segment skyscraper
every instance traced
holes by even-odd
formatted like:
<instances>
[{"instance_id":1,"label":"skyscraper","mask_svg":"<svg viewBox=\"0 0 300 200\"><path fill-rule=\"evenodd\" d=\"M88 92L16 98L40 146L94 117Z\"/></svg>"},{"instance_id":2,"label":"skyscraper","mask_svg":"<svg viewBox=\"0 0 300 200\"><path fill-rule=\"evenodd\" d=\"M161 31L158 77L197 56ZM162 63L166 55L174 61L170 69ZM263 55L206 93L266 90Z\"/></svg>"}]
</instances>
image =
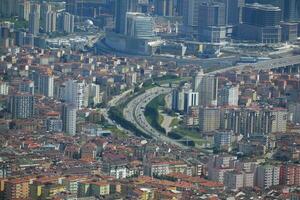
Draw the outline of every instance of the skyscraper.
<instances>
[{"instance_id":1,"label":"skyscraper","mask_svg":"<svg viewBox=\"0 0 300 200\"><path fill-rule=\"evenodd\" d=\"M174 14L174 0L155 0L154 3L155 9L155 13L160 16L173 16Z\"/></svg>"},{"instance_id":2,"label":"skyscraper","mask_svg":"<svg viewBox=\"0 0 300 200\"><path fill-rule=\"evenodd\" d=\"M32 80L28 80L24 79L26 80L22 80L19 85L19 92L24 93L28 93L32 95L36 94L35 93L35 91L34 82Z\"/></svg>"},{"instance_id":3,"label":"skyscraper","mask_svg":"<svg viewBox=\"0 0 300 200\"><path fill-rule=\"evenodd\" d=\"M300 19L300 1L298 0L285 0L284 3L284 20L287 21L299 21Z\"/></svg>"},{"instance_id":4,"label":"skyscraper","mask_svg":"<svg viewBox=\"0 0 300 200\"><path fill-rule=\"evenodd\" d=\"M199 96L198 92L194 92L191 90L184 92L184 111L187 112L189 108L190 107L194 107L199 105Z\"/></svg>"},{"instance_id":5,"label":"skyscraper","mask_svg":"<svg viewBox=\"0 0 300 200\"><path fill-rule=\"evenodd\" d=\"M268 165L262 165L258 167L256 172L257 174L257 178L256 183L257 181L257 186L263 189L268 188L275 185L279 185L280 171L280 167L276 166Z\"/></svg>"},{"instance_id":6,"label":"skyscraper","mask_svg":"<svg viewBox=\"0 0 300 200\"><path fill-rule=\"evenodd\" d=\"M61 116L63 125L63 130L66 134L71 135L75 135L76 133L76 115L77 109L75 105L69 104L64 104L62 107L62 112Z\"/></svg>"},{"instance_id":7,"label":"skyscraper","mask_svg":"<svg viewBox=\"0 0 300 200\"><path fill-rule=\"evenodd\" d=\"M17 3L19 1L15 0L1 0L0 3L0 16L5 18L9 18L13 16L17 15L17 6L18 8Z\"/></svg>"},{"instance_id":8,"label":"skyscraper","mask_svg":"<svg viewBox=\"0 0 300 200\"><path fill-rule=\"evenodd\" d=\"M38 4L34 4L33 6L32 4L31 10L29 16L29 33L34 34L32 35L37 35L39 33L40 23L40 5Z\"/></svg>"},{"instance_id":9,"label":"skyscraper","mask_svg":"<svg viewBox=\"0 0 300 200\"><path fill-rule=\"evenodd\" d=\"M229 85L225 85L220 91L218 97L218 105L225 106L236 106L238 105L239 95L239 87L237 86Z\"/></svg>"},{"instance_id":10,"label":"skyscraper","mask_svg":"<svg viewBox=\"0 0 300 200\"><path fill-rule=\"evenodd\" d=\"M62 28L64 32L69 33L73 33L74 31L74 23L75 19L74 15L70 14L71 13L64 12L61 17L62 21L61 20L62 26Z\"/></svg>"},{"instance_id":11,"label":"skyscraper","mask_svg":"<svg viewBox=\"0 0 300 200\"><path fill-rule=\"evenodd\" d=\"M44 2L41 4L40 13L40 26L43 27L44 31L45 32L46 32L45 29L46 29L45 26L46 28L47 15L50 11L51 13L52 8L51 4L47 3L48 2Z\"/></svg>"},{"instance_id":12,"label":"skyscraper","mask_svg":"<svg viewBox=\"0 0 300 200\"><path fill-rule=\"evenodd\" d=\"M243 9L243 23L246 24L261 27L274 26L279 25L279 24L281 20L281 8L270 5L260 4L254 3L256 4L246 4L244 8Z\"/></svg>"},{"instance_id":13,"label":"skyscraper","mask_svg":"<svg viewBox=\"0 0 300 200\"><path fill-rule=\"evenodd\" d=\"M24 0L24 1L19 3L18 8L18 13L19 17L27 21L29 21L30 8L31 4L30 6L30 1Z\"/></svg>"},{"instance_id":14,"label":"skyscraper","mask_svg":"<svg viewBox=\"0 0 300 200\"><path fill-rule=\"evenodd\" d=\"M44 22L43 31L47 33L55 32L56 30L56 21L57 15L56 17L56 12L50 11L46 13Z\"/></svg>"},{"instance_id":15,"label":"skyscraper","mask_svg":"<svg viewBox=\"0 0 300 200\"><path fill-rule=\"evenodd\" d=\"M201 1L199 0L182 0L182 2L180 2L181 7L182 6L183 24L182 30L185 35L195 38L198 38L198 34L199 30L198 31L199 23L199 5Z\"/></svg>"},{"instance_id":16,"label":"skyscraper","mask_svg":"<svg viewBox=\"0 0 300 200\"><path fill-rule=\"evenodd\" d=\"M88 96L89 98L88 89L88 85L86 85L85 81L69 80L66 82L66 86L65 91L66 91L65 96L64 98L66 102L73 104L77 109L81 109L88 106Z\"/></svg>"},{"instance_id":17,"label":"skyscraper","mask_svg":"<svg viewBox=\"0 0 300 200\"><path fill-rule=\"evenodd\" d=\"M115 32L118 33L123 34L125 33L126 21L126 13L129 12L137 12L138 0L116 0L115 9Z\"/></svg>"},{"instance_id":18,"label":"skyscraper","mask_svg":"<svg viewBox=\"0 0 300 200\"><path fill-rule=\"evenodd\" d=\"M214 135L214 147L218 149L225 149L230 150L231 145L233 141L233 137L234 135L233 131L216 131Z\"/></svg>"},{"instance_id":19,"label":"skyscraper","mask_svg":"<svg viewBox=\"0 0 300 200\"><path fill-rule=\"evenodd\" d=\"M194 84L193 82L194 90L194 91L199 93L199 104L200 106L204 106L217 105L218 84L218 78L213 75L205 75L202 70L194 77Z\"/></svg>"},{"instance_id":20,"label":"skyscraper","mask_svg":"<svg viewBox=\"0 0 300 200\"><path fill-rule=\"evenodd\" d=\"M210 2L208 3L201 3L199 6L199 39L200 41L213 42L219 43L220 42L226 38L225 17L225 5L222 3L214 3Z\"/></svg>"},{"instance_id":21,"label":"skyscraper","mask_svg":"<svg viewBox=\"0 0 300 200\"><path fill-rule=\"evenodd\" d=\"M203 69L199 69L201 70L193 76L193 84L192 86L194 91L199 91L199 88L201 83L204 76L204 72Z\"/></svg>"},{"instance_id":22,"label":"skyscraper","mask_svg":"<svg viewBox=\"0 0 300 200\"><path fill-rule=\"evenodd\" d=\"M9 109L12 115L12 119L23 119L32 118L34 115L34 96L30 94L26 94L20 93L22 94L15 94L9 97Z\"/></svg>"},{"instance_id":23,"label":"skyscraper","mask_svg":"<svg viewBox=\"0 0 300 200\"><path fill-rule=\"evenodd\" d=\"M242 134L247 137L258 135L267 135L271 133L284 132L286 131L287 123L287 112L285 109L273 108L261 108L253 107L255 108L222 109L221 116L222 120L220 129L232 130L236 133Z\"/></svg>"},{"instance_id":24,"label":"skyscraper","mask_svg":"<svg viewBox=\"0 0 300 200\"><path fill-rule=\"evenodd\" d=\"M204 108L200 108L199 117L199 125L200 131L205 132L209 132L218 130L220 127L220 109L218 108L210 107L206 107Z\"/></svg>"},{"instance_id":25,"label":"skyscraper","mask_svg":"<svg viewBox=\"0 0 300 200\"><path fill-rule=\"evenodd\" d=\"M289 114L290 115L292 116L292 122L295 123L300 123L300 103L292 103L294 104L290 104L288 108Z\"/></svg>"},{"instance_id":26,"label":"skyscraper","mask_svg":"<svg viewBox=\"0 0 300 200\"><path fill-rule=\"evenodd\" d=\"M172 96L172 109L176 111L184 111L184 91L180 91L179 89L175 89L174 91L173 89Z\"/></svg>"},{"instance_id":27,"label":"skyscraper","mask_svg":"<svg viewBox=\"0 0 300 200\"><path fill-rule=\"evenodd\" d=\"M39 87L39 93L48 97L53 97L54 89L54 77L50 74L40 74L39 78L40 80L39 79L39 84L38 89Z\"/></svg>"},{"instance_id":28,"label":"skyscraper","mask_svg":"<svg viewBox=\"0 0 300 200\"><path fill-rule=\"evenodd\" d=\"M242 8L245 4L245 0L223 0L225 4L226 12L225 10L226 16L226 24L229 25L236 25L240 23L241 22L242 14Z\"/></svg>"},{"instance_id":29,"label":"skyscraper","mask_svg":"<svg viewBox=\"0 0 300 200\"><path fill-rule=\"evenodd\" d=\"M255 4L246 4L243 10L243 23L239 25L237 34L239 39L246 40L250 40L262 43L276 43L281 42L281 30L280 23L282 16L282 12L280 8L272 5L253 3Z\"/></svg>"},{"instance_id":30,"label":"skyscraper","mask_svg":"<svg viewBox=\"0 0 300 200\"><path fill-rule=\"evenodd\" d=\"M145 14L133 12L127 12L126 17L125 35L135 38L142 39L150 39L154 37L155 36L154 31L154 21L152 17L150 16L146 16Z\"/></svg>"}]
</instances>

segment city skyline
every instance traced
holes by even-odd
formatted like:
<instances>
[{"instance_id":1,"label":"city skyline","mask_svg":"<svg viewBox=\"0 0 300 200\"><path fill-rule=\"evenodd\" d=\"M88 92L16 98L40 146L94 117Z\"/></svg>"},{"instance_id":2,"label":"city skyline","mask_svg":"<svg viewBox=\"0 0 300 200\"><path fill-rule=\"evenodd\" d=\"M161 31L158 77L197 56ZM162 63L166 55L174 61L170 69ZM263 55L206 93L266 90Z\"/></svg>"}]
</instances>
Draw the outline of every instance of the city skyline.
<instances>
[{"instance_id":1,"label":"city skyline","mask_svg":"<svg viewBox=\"0 0 300 200\"><path fill-rule=\"evenodd\" d=\"M296 0L0 0L0 200L82 200L111 199L126 200L258 199L299 200L300 194L300 1Z\"/></svg>"}]
</instances>

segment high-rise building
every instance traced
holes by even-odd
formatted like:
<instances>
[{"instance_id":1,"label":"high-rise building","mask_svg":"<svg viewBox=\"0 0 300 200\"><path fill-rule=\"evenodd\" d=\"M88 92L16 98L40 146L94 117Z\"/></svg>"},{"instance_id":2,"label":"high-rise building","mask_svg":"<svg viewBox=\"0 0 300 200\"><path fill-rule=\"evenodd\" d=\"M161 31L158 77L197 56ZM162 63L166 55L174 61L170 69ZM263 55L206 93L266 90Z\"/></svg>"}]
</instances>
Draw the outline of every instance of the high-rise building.
<instances>
[{"instance_id":1,"label":"high-rise building","mask_svg":"<svg viewBox=\"0 0 300 200\"><path fill-rule=\"evenodd\" d=\"M126 16L126 20L125 33L127 36L140 39L150 39L154 37L155 37L154 28L154 22L153 17L149 16L144 15L146 14L140 13L127 12Z\"/></svg>"},{"instance_id":2,"label":"high-rise building","mask_svg":"<svg viewBox=\"0 0 300 200\"><path fill-rule=\"evenodd\" d=\"M218 78L213 75L206 75L201 71L194 77L194 81L193 86L194 91L199 93L199 105L202 106L206 106L217 105L218 84Z\"/></svg>"},{"instance_id":3,"label":"high-rise building","mask_svg":"<svg viewBox=\"0 0 300 200\"><path fill-rule=\"evenodd\" d=\"M219 3L205 2L206 3L201 3L199 6L199 38L201 41L214 42L220 42L220 41L225 39L226 35L225 20L226 20L225 15L225 6L223 3Z\"/></svg>"},{"instance_id":4,"label":"high-rise building","mask_svg":"<svg viewBox=\"0 0 300 200\"><path fill-rule=\"evenodd\" d=\"M241 133L240 129L241 125L241 110L239 109L222 109L221 112L221 119L222 119L220 124L220 128L224 130L231 130L235 133Z\"/></svg>"},{"instance_id":5,"label":"high-rise building","mask_svg":"<svg viewBox=\"0 0 300 200\"><path fill-rule=\"evenodd\" d=\"M47 118L46 121L46 130L50 132L61 132L63 129L63 123L61 119L50 117L51 118Z\"/></svg>"},{"instance_id":6,"label":"high-rise building","mask_svg":"<svg viewBox=\"0 0 300 200\"><path fill-rule=\"evenodd\" d=\"M287 115L287 110L285 109L278 108L274 108L272 109L271 110L271 119L272 123L271 124L271 128L270 132L272 133L281 132L286 132L287 130L287 122L288 118ZM267 111L269 110L265 111L263 112L269 112Z\"/></svg>"},{"instance_id":7,"label":"high-rise building","mask_svg":"<svg viewBox=\"0 0 300 200\"><path fill-rule=\"evenodd\" d=\"M210 107L206 107L204 108L200 108L199 117L199 125L200 131L205 132L210 132L218 130L220 127L220 109L218 108Z\"/></svg>"},{"instance_id":8,"label":"high-rise building","mask_svg":"<svg viewBox=\"0 0 300 200\"><path fill-rule=\"evenodd\" d=\"M184 92L184 111L187 112L189 108L190 107L194 107L199 105L199 94L198 92L194 92L191 90Z\"/></svg>"},{"instance_id":9,"label":"high-rise building","mask_svg":"<svg viewBox=\"0 0 300 200\"><path fill-rule=\"evenodd\" d=\"M257 185L257 186L263 189L264 189L268 188L272 186L279 185L280 169L281 168L277 166L267 165L261 165L257 167L256 175Z\"/></svg>"},{"instance_id":10,"label":"high-rise building","mask_svg":"<svg viewBox=\"0 0 300 200\"><path fill-rule=\"evenodd\" d=\"M155 13L160 16L173 16L174 14L174 0L155 0L154 3L155 9Z\"/></svg>"},{"instance_id":11,"label":"high-rise building","mask_svg":"<svg viewBox=\"0 0 300 200\"><path fill-rule=\"evenodd\" d=\"M260 108L248 108L250 109L246 109L241 112L240 125L240 133L247 137L250 137L254 135L262 135L270 133L271 119L270 113L263 113Z\"/></svg>"},{"instance_id":12,"label":"high-rise building","mask_svg":"<svg viewBox=\"0 0 300 200\"><path fill-rule=\"evenodd\" d=\"M285 7L285 2L289 2L290 0L285 1L287 0L245 0L247 4L248 2L249 4L253 3L268 4L278 7L282 10L282 12L281 19L284 20L285 10L286 10Z\"/></svg>"},{"instance_id":13,"label":"high-rise building","mask_svg":"<svg viewBox=\"0 0 300 200\"><path fill-rule=\"evenodd\" d=\"M39 87L39 93L48 97L53 97L54 89L54 77L52 75L48 74L40 74L39 79L39 84L38 89Z\"/></svg>"},{"instance_id":14,"label":"high-rise building","mask_svg":"<svg viewBox=\"0 0 300 200\"><path fill-rule=\"evenodd\" d=\"M47 33L55 32L56 30L56 22L57 16L56 12L50 11L45 14L45 17L43 25L43 31Z\"/></svg>"},{"instance_id":15,"label":"high-rise building","mask_svg":"<svg viewBox=\"0 0 300 200\"><path fill-rule=\"evenodd\" d=\"M21 179L12 179L5 182L5 186L4 193L5 199L13 200L18 199L28 199L29 197L29 179L23 178L19 178Z\"/></svg>"},{"instance_id":16,"label":"high-rise building","mask_svg":"<svg viewBox=\"0 0 300 200\"><path fill-rule=\"evenodd\" d=\"M237 158L235 156L221 155L216 155L214 156L210 156L208 163L208 178L211 180L217 181L221 183L225 183L224 180L225 177L224 176L226 172L234 170L232 166L231 166L234 161L236 161Z\"/></svg>"},{"instance_id":17,"label":"high-rise building","mask_svg":"<svg viewBox=\"0 0 300 200\"><path fill-rule=\"evenodd\" d=\"M193 81L192 86L194 91L198 91L200 90L200 86L202 82L203 76L204 78L204 73L203 69L199 69L201 70L193 76Z\"/></svg>"},{"instance_id":18,"label":"high-rise building","mask_svg":"<svg viewBox=\"0 0 300 200\"><path fill-rule=\"evenodd\" d=\"M129 12L136 12L137 10L138 4L138 0L116 0L115 5L115 32L118 33L123 34L125 33L126 23L126 13Z\"/></svg>"},{"instance_id":19,"label":"high-rise building","mask_svg":"<svg viewBox=\"0 0 300 200\"><path fill-rule=\"evenodd\" d=\"M282 16L282 12L280 8L272 5L266 4L261 4L256 3L252 4L246 4L243 8L243 20L242 18L243 23L239 25L237 33L238 38L244 40L250 40L262 43L276 43L281 42L281 28L280 23Z\"/></svg>"},{"instance_id":20,"label":"high-rise building","mask_svg":"<svg viewBox=\"0 0 300 200\"><path fill-rule=\"evenodd\" d=\"M67 103L70 103L76 106L77 109L81 109L88 106L88 96L89 98L88 89L88 84L87 86L84 80L82 81L73 80L69 79L65 84L66 84L65 92L65 96L64 98Z\"/></svg>"},{"instance_id":21,"label":"high-rise building","mask_svg":"<svg viewBox=\"0 0 300 200\"><path fill-rule=\"evenodd\" d=\"M255 4L246 4L244 8L243 9L243 23L245 24L262 27L275 26L279 25L281 20L281 11L282 13L281 8L270 5L254 3Z\"/></svg>"},{"instance_id":22,"label":"high-rise building","mask_svg":"<svg viewBox=\"0 0 300 200\"><path fill-rule=\"evenodd\" d=\"M78 14L77 9L78 11L78 7L77 0L66 0L66 11L69 13L74 14Z\"/></svg>"},{"instance_id":23,"label":"high-rise building","mask_svg":"<svg viewBox=\"0 0 300 200\"><path fill-rule=\"evenodd\" d=\"M199 125L199 107L197 106L193 107L189 107L187 114L184 117L184 122L185 126L190 127L194 127Z\"/></svg>"},{"instance_id":24,"label":"high-rise building","mask_svg":"<svg viewBox=\"0 0 300 200\"><path fill-rule=\"evenodd\" d=\"M22 0L19 4L18 9L18 14L20 18L25 20L28 21L29 21L29 17L31 4L30 1L24 0L22 3Z\"/></svg>"},{"instance_id":25,"label":"high-rise building","mask_svg":"<svg viewBox=\"0 0 300 200\"><path fill-rule=\"evenodd\" d=\"M29 94L15 94L9 97L9 109L12 115L12 119L23 119L32 118L34 115L35 109L35 103L34 96Z\"/></svg>"},{"instance_id":26,"label":"high-rise building","mask_svg":"<svg viewBox=\"0 0 300 200\"><path fill-rule=\"evenodd\" d=\"M87 104L92 105L96 105L100 103L101 102L100 91L100 85L99 85L92 83L90 84L89 85L89 103Z\"/></svg>"},{"instance_id":27,"label":"high-rise building","mask_svg":"<svg viewBox=\"0 0 300 200\"><path fill-rule=\"evenodd\" d=\"M47 2L43 2L40 7L40 26L43 27L44 31L45 32L46 32L45 29L47 21L47 14L52 11L52 7L51 4L50 4Z\"/></svg>"},{"instance_id":28,"label":"high-rise building","mask_svg":"<svg viewBox=\"0 0 300 200\"><path fill-rule=\"evenodd\" d=\"M132 72L130 73L126 73L125 76L125 81L127 85L132 86L137 83L137 74L136 72Z\"/></svg>"},{"instance_id":29,"label":"high-rise building","mask_svg":"<svg viewBox=\"0 0 300 200\"><path fill-rule=\"evenodd\" d=\"M0 81L0 95L8 95L9 89L9 84L6 82L4 82Z\"/></svg>"},{"instance_id":30,"label":"high-rise building","mask_svg":"<svg viewBox=\"0 0 300 200\"><path fill-rule=\"evenodd\" d=\"M45 16L46 16L47 13L51 11L52 11L52 7L51 4L50 4L47 2L43 2L41 5L40 11L41 19Z\"/></svg>"},{"instance_id":31,"label":"high-rise building","mask_svg":"<svg viewBox=\"0 0 300 200\"><path fill-rule=\"evenodd\" d=\"M73 33L74 31L74 27L75 19L74 15L70 14L71 13L64 12L61 17L62 30L67 33Z\"/></svg>"},{"instance_id":32,"label":"high-rise building","mask_svg":"<svg viewBox=\"0 0 300 200\"><path fill-rule=\"evenodd\" d=\"M31 10L29 16L29 33L34 34L32 35L37 35L39 33L40 23L40 5L38 4L34 4L31 6Z\"/></svg>"},{"instance_id":33,"label":"high-rise building","mask_svg":"<svg viewBox=\"0 0 300 200\"><path fill-rule=\"evenodd\" d=\"M300 165L298 164L286 164L282 166L281 169L280 183L283 185L294 186L300 186Z\"/></svg>"},{"instance_id":34,"label":"high-rise building","mask_svg":"<svg viewBox=\"0 0 300 200\"><path fill-rule=\"evenodd\" d=\"M288 108L289 114L290 116L291 114L292 122L295 123L300 123L300 103L293 103L295 104L290 104Z\"/></svg>"},{"instance_id":35,"label":"high-rise building","mask_svg":"<svg viewBox=\"0 0 300 200\"><path fill-rule=\"evenodd\" d=\"M186 35L196 39L198 38L199 30L199 4L202 2L198 0L181 0L183 1L179 3L182 8L183 23L182 32Z\"/></svg>"},{"instance_id":36,"label":"high-rise building","mask_svg":"<svg viewBox=\"0 0 300 200\"><path fill-rule=\"evenodd\" d=\"M34 82L31 80L22 80L19 85L19 92L24 93L28 93L32 95L36 94L35 93L35 89Z\"/></svg>"},{"instance_id":37,"label":"high-rise building","mask_svg":"<svg viewBox=\"0 0 300 200\"><path fill-rule=\"evenodd\" d=\"M214 147L218 149L224 149L229 150L231 149L231 145L233 141L233 137L234 135L233 131L216 131L214 135Z\"/></svg>"},{"instance_id":38,"label":"high-rise building","mask_svg":"<svg viewBox=\"0 0 300 200\"><path fill-rule=\"evenodd\" d=\"M226 85L219 91L218 98L218 105L223 106L236 106L238 105L239 95L239 86L227 85Z\"/></svg>"},{"instance_id":39,"label":"high-rise building","mask_svg":"<svg viewBox=\"0 0 300 200\"><path fill-rule=\"evenodd\" d=\"M75 105L69 104L64 104L62 107L62 112L61 116L63 129L64 132L69 135L75 135L76 133L76 127L77 107Z\"/></svg>"},{"instance_id":40,"label":"high-rise building","mask_svg":"<svg viewBox=\"0 0 300 200\"><path fill-rule=\"evenodd\" d=\"M1 0L0 3L0 16L5 18L9 18L13 16L15 16L19 13L17 13L18 4L18 0Z\"/></svg>"},{"instance_id":41,"label":"high-rise building","mask_svg":"<svg viewBox=\"0 0 300 200\"><path fill-rule=\"evenodd\" d=\"M172 91L172 109L175 111L184 111L184 91L178 90L180 89L176 89Z\"/></svg>"},{"instance_id":42,"label":"high-rise building","mask_svg":"<svg viewBox=\"0 0 300 200\"><path fill-rule=\"evenodd\" d=\"M228 171L224 173L224 183L226 188L232 190L237 190L244 187L244 174L242 172L234 171Z\"/></svg>"},{"instance_id":43,"label":"high-rise building","mask_svg":"<svg viewBox=\"0 0 300 200\"><path fill-rule=\"evenodd\" d=\"M31 77L31 79L34 83L35 92L48 97L53 97L54 89L54 78L50 69L46 69L48 70L41 70L37 71L33 70L30 75Z\"/></svg>"},{"instance_id":44,"label":"high-rise building","mask_svg":"<svg viewBox=\"0 0 300 200\"><path fill-rule=\"evenodd\" d=\"M300 1L298 0L285 0L284 3L284 19L285 21L294 22L298 22L300 19Z\"/></svg>"},{"instance_id":45,"label":"high-rise building","mask_svg":"<svg viewBox=\"0 0 300 200\"><path fill-rule=\"evenodd\" d=\"M226 11L225 10L226 16L226 20L225 20L227 25L237 25L241 22L242 16L242 8L245 4L245 0L223 0L223 1L225 5Z\"/></svg>"},{"instance_id":46,"label":"high-rise building","mask_svg":"<svg viewBox=\"0 0 300 200\"><path fill-rule=\"evenodd\" d=\"M287 122L287 112L285 109L275 108L232 108L228 109L224 108L226 109L222 109L221 116L222 119L221 124L221 129L232 130L236 133L242 134L247 137L250 137L254 135L267 135L271 133L282 132L286 132Z\"/></svg>"},{"instance_id":47,"label":"high-rise building","mask_svg":"<svg viewBox=\"0 0 300 200\"><path fill-rule=\"evenodd\" d=\"M3 159L5 160L1 160L0 163L0 178L3 179L4 179L11 176L12 170L12 164L9 160Z\"/></svg>"},{"instance_id":48,"label":"high-rise building","mask_svg":"<svg viewBox=\"0 0 300 200\"><path fill-rule=\"evenodd\" d=\"M298 23L287 22L283 22L282 24L281 22L282 32L282 42L290 41L292 42L297 40L298 36Z\"/></svg>"}]
</instances>

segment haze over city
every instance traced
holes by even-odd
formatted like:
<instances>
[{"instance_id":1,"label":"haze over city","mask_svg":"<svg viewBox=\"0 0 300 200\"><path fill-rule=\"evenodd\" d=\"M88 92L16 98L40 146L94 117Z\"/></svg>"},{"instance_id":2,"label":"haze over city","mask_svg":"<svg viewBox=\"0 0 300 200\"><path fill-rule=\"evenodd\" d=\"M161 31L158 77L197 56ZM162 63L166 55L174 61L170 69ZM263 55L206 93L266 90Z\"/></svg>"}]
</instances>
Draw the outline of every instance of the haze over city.
<instances>
[{"instance_id":1,"label":"haze over city","mask_svg":"<svg viewBox=\"0 0 300 200\"><path fill-rule=\"evenodd\" d=\"M191 200L195 199L224 200L300 200L300 0L0 0L0 200Z\"/></svg>"}]
</instances>

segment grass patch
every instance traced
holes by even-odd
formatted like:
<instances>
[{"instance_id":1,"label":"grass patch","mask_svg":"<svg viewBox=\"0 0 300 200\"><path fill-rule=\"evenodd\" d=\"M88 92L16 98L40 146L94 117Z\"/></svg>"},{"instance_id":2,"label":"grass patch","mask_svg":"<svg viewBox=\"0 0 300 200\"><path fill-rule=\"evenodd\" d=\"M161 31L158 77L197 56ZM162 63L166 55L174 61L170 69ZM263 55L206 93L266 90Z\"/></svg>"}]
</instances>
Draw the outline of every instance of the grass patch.
<instances>
[{"instance_id":1,"label":"grass patch","mask_svg":"<svg viewBox=\"0 0 300 200\"><path fill-rule=\"evenodd\" d=\"M177 117L173 119L170 125L170 127L178 126L180 121Z\"/></svg>"},{"instance_id":2,"label":"grass patch","mask_svg":"<svg viewBox=\"0 0 300 200\"><path fill-rule=\"evenodd\" d=\"M162 107L166 106L165 105L165 98L164 100L165 95L159 95L150 102L145 108L145 112L144 112L146 119L150 125L160 132L162 133L166 133L166 131L162 126L161 128L161 124L163 121L163 116L161 116L158 110Z\"/></svg>"},{"instance_id":3,"label":"grass patch","mask_svg":"<svg viewBox=\"0 0 300 200\"><path fill-rule=\"evenodd\" d=\"M106 126L105 129L111 131L113 135L117 136L119 138L128 138L127 132L126 134L124 131L120 130L115 126Z\"/></svg>"},{"instance_id":4,"label":"grass patch","mask_svg":"<svg viewBox=\"0 0 300 200\"><path fill-rule=\"evenodd\" d=\"M158 120L159 124L162 124L164 120L164 118L159 112L159 116Z\"/></svg>"},{"instance_id":5,"label":"grass patch","mask_svg":"<svg viewBox=\"0 0 300 200\"><path fill-rule=\"evenodd\" d=\"M110 118L115 121L119 124L124 128L133 132L136 136L141 137L143 137L147 139L152 139L152 137L148 135L139 129L132 123L126 120L123 115L123 109L122 109L119 107L111 107L108 113Z\"/></svg>"},{"instance_id":6,"label":"grass patch","mask_svg":"<svg viewBox=\"0 0 300 200\"><path fill-rule=\"evenodd\" d=\"M188 138L194 141L196 145L202 146L205 142L206 144L206 140L202 138L198 130L194 129L189 129L179 126L179 127L173 130L173 132L174 132L183 137L184 138Z\"/></svg>"}]
</instances>

